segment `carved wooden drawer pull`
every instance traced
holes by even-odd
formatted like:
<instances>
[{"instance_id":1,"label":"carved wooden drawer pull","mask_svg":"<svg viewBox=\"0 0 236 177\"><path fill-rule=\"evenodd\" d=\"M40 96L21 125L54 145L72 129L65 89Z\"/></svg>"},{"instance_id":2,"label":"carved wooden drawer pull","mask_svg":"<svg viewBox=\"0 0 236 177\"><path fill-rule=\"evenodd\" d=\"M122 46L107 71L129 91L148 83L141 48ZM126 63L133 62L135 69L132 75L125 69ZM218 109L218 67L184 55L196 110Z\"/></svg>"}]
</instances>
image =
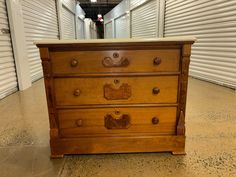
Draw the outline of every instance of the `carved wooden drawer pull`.
<instances>
[{"instance_id":1,"label":"carved wooden drawer pull","mask_svg":"<svg viewBox=\"0 0 236 177\"><path fill-rule=\"evenodd\" d=\"M76 125L79 127L81 127L83 123L84 122L80 119L76 120Z\"/></svg>"},{"instance_id":2,"label":"carved wooden drawer pull","mask_svg":"<svg viewBox=\"0 0 236 177\"><path fill-rule=\"evenodd\" d=\"M78 60L76 59L72 59L70 64L72 68L73 67L76 67L78 64Z\"/></svg>"},{"instance_id":3,"label":"carved wooden drawer pull","mask_svg":"<svg viewBox=\"0 0 236 177\"><path fill-rule=\"evenodd\" d=\"M152 124L156 125L157 124L159 123L159 118L155 117L153 117L152 120Z\"/></svg>"},{"instance_id":4,"label":"carved wooden drawer pull","mask_svg":"<svg viewBox=\"0 0 236 177\"><path fill-rule=\"evenodd\" d=\"M130 127L131 123L131 119L129 115L127 114L125 114L121 115L118 119L113 117L111 114L106 114L108 115L105 115L104 119L105 127L108 129L126 129Z\"/></svg>"},{"instance_id":5,"label":"carved wooden drawer pull","mask_svg":"<svg viewBox=\"0 0 236 177\"><path fill-rule=\"evenodd\" d=\"M127 58L123 57L119 58L121 59L116 59L120 56L119 55L118 53L114 53L113 56L113 58L109 57L105 57L102 62L103 66L106 67L124 67L128 66L130 62L129 61Z\"/></svg>"},{"instance_id":6,"label":"carved wooden drawer pull","mask_svg":"<svg viewBox=\"0 0 236 177\"><path fill-rule=\"evenodd\" d=\"M159 94L160 93L160 89L158 87L154 87L152 91L154 95L155 94Z\"/></svg>"},{"instance_id":7,"label":"carved wooden drawer pull","mask_svg":"<svg viewBox=\"0 0 236 177\"><path fill-rule=\"evenodd\" d=\"M108 100L116 100L127 99L131 97L131 86L126 83L123 83L118 89L114 88L115 87L111 84L105 84L104 87L104 97ZM115 81L113 82L117 82L119 81Z\"/></svg>"},{"instance_id":8,"label":"carved wooden drawer pull","mask_svg":"<svg viewBox=\"0 0 236 177\"><path fill-rule=\"evenodd\" d=\"M157 57L155 59L154 57L153 64L156 65L160 65L161 63L161 59Z\"/></svg>"},{"instance_id":9,"label":"carved wooden drawer pull","mask_svg":"<svg viewBox=\"0 0 236 177\"><path fill-rule=\"evenodd\" d=\"M79 89L75 89L73 94L75 95L73 96L80 96L81 92Z\"/></svg>"}]
</instances>

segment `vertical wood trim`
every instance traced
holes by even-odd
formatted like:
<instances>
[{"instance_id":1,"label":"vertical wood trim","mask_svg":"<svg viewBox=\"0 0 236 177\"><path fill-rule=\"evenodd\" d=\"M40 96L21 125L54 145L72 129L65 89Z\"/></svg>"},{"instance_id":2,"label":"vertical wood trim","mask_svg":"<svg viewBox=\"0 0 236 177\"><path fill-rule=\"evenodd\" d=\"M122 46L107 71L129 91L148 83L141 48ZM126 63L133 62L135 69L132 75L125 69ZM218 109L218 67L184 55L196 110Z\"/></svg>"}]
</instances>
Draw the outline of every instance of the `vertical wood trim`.
<instances>
[{"instance_id":1,"label":"vertical wood trim","mask_svg":"<svg viewBox=\"0 0 236 177\"><path fill-rule=\"evenodd\" d=\"M58 122L56 118L55 101L53 95L53 83L52 72L52 68L50 60L50 56L48 48L40 48L40 56L42 61L44 78L46 95L47 95L47 102L49 118L50 130L51 139L56 139L59 137L58 130Z\"/></svg>"},{"instance_id":2,"label":"vertical wood trim","mask_svg":"<svg viewBox=\"0 0 236 177\"><path fill-rule=\"evenodd\" d=\"M187 93L188 79L189 69L191 50L191 44L184 44L182 47L181 67L181 71L180 78L181 76L180 83L179 108L178 112L177 129L177 135L185 135L185 115L186 105Z\"/></svg>"}]
</instances>

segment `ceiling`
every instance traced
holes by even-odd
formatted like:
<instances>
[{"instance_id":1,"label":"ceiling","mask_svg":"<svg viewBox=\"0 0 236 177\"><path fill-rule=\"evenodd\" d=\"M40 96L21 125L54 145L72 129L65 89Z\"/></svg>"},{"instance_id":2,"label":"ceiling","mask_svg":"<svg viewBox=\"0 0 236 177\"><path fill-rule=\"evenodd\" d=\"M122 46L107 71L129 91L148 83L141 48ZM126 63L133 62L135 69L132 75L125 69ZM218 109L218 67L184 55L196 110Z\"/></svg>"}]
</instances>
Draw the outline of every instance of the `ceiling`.
<instances>
[{"instance_id":1,"label":"ceiling","mask_svg":"<svg viewBox=\"0 0 236 177\"><path fill-rule=\"evenodd\" d=\"M90 0L79 0L80 4L81 8L82 7L86 14L86 18L90 18L95 21L97 20L97 14L101 14L104 15L110 11L112 9L123 0L97 0L97 2L92 4Z\"/></svg>"}]
</instances>

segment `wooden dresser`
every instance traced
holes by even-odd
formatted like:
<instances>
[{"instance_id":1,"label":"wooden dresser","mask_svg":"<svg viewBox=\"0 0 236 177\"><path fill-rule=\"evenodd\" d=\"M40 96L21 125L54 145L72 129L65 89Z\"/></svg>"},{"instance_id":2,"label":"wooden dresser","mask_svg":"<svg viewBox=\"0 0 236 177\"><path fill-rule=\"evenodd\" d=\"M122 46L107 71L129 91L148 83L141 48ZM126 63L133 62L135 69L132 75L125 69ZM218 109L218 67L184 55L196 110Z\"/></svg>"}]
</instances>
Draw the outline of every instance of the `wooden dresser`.
<instances>
[{"instance_id":1,"label":"wooden dresser","mask_svg":"<svg viewBox=\"0 0 236 177\"><path fill-rule=\"evenodd\" d=\"M191 46L196 38L187 37L179 38L136 39L114 40L74 40L40 41L36 43L40 50L43 68L50 124L50 134L51 158L62 157L66 154L122 153L133 152L171 152L174 154L185 154L185 113L188 77L188 71L190 59Z\"/></svg>"}]
</instances>

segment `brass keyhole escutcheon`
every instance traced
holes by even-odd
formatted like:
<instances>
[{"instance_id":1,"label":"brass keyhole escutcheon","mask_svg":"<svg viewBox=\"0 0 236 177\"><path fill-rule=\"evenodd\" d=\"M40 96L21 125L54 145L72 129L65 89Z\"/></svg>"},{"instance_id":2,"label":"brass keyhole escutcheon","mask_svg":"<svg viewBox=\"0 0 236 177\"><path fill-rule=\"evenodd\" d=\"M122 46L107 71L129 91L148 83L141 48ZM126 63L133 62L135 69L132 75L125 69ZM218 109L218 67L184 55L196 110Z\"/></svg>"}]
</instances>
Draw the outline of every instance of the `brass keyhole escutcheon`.
<instances>
[{"instance_id":1,"label":"brass keyhole escutcheon","mask_svg":"<svg viewBox=\"0 0 236 177\"><path fill-rule=\"evenodd\" d=\"M120 114L120 111L115 111L115 114L118 115Z\"/></svg>"},{"instance_id":2,"label":"brass keyhole escutcheon","mask_svg":"<svg viewBox=\"0 0 236 177\"><path fill-rule=\"evenodd\" d=\"M114 54L113 52L113 56L114 58L118 58L119 56L119 54L115 52Z\"/></svg>"},{"instance_id":3,"label":"brass keyhole escutcheon","mask_svg":"<svg viewBox=\"0 0 236 177\"><path fill-rule=\"evenodd\" d=\"M114 81L115 84L119 84L120 82L120 80L116 79Z\"/></svg>"}]
</instances>

